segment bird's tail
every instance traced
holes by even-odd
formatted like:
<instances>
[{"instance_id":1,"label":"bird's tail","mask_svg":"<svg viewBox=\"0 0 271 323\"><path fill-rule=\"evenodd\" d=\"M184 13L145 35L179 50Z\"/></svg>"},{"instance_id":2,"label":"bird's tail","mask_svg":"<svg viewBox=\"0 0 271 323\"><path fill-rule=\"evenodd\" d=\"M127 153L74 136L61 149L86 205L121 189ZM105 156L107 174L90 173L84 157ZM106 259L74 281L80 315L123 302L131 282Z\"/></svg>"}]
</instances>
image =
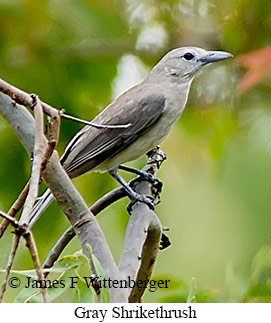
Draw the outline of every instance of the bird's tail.
<instances>
[{"instance_id":1,"label":"bird's tail","mask_svg":"<svg viewBox=\"0 0 271 323\"><path fill-rule=\"evenodd\" d=\"M43 212L50 204L54 199L53 195L50 190L51 189L47 189L43 195L39 198L37 199L36 203L33 208L30 215L30 221L29 223L31 228L33 226L35 222L36 222Z\"/></svg>"}]
</instances>

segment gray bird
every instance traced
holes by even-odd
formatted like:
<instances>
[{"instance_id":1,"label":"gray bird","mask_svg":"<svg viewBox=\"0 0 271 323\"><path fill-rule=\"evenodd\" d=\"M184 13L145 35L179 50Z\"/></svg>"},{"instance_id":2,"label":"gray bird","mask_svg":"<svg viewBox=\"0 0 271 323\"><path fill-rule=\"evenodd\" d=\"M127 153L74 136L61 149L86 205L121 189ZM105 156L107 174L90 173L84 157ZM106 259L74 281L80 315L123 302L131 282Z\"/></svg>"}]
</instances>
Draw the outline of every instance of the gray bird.
<instances>
[{"instance_id":1,"label":"gray bird","mask_svg":"<svg viewBox=\"0 0 271 323\"><path fill-rule=\"evenodd\" d=\"M191 83L193 79L202 66L232 57L232 54L221 51L208 51L195 47L182 47L170 51L157 63L144 81L124 93L105 108L99 115L94 118L93 122L102 125L124 125L128 127L110 128L97 128L90 126L86 126L76 134L67 146L61 160L64 169L70 177L74 178L84 173L92 171L108 172L122 185L133 202L141 201L153 208L151 200L145 196L137 194L117 173L118 169L130 171L150 181L156 180L149 175L121 164L137 159L163 141L185 108ZM31 214L31 227L40 215L54 199L49 188L36 203Z\"/></svg>"}]
</instances>

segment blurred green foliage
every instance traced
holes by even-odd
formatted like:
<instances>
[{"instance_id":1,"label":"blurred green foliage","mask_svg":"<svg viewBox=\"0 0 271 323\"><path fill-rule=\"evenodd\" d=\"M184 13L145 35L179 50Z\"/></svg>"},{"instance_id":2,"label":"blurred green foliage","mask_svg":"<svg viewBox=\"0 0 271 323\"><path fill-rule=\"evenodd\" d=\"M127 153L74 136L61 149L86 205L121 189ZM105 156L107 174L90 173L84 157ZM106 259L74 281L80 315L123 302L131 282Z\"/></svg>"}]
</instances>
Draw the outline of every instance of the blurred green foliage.
<instances>
[{"instance_id":1,"label":"blurred green foliage","mask_svg":"<svg viewBox=\"0 0 271 323\"><path fill-rule=\"evenodd\" d=\"M171 279L170 289L146 292L143 300L147 302L184 302L188 300L203 302L255 301L269 302L271 293L270 233L271 223L271 144L271 92L270 79L266 79L241 94L235 89L245 72L236 66L233 60L209 66L194 80L186 111L162 146L168 157L158 175L164 182L162 202L156 209L164 226L168 226L172 246L160 253L154 271L153 279ZM57 107L65 108L67 113L90 120L118 94L140 80L165 52L175 47L187 45L201 46L207 49L220 49L230 51L236 56L266 47L271 41L271 2L267 0L254 1L250 0L114 0L110 1L88 0L72 1L56 0L0 0L0 64L1 78L31 93L37 93L41 99ZM28 156L4 119L0 117L0 209L7 211L27 181L30 171L30 164ZM54 243L69 224L56 205L52 205L33 229L42 262ZM128 200L123 200L113 205L99 215L99 220L115 258L119 257L128 218L125 208ZM93 174L83 175L74 182L89 205L116 185L109 175ZM63 119L58 150L61 154L72 135L82 127L78 124ZM32 269L32 264L26 248L21 245L13 269ZM11 241L11 228L1 241L0 267L4 268L7 262ZM65 255L72 254L80 248L78 242L74 239L65 250ZM17 294L16 290L8 289L5 298L6 303L13 301ZM144 164L145 158L132 163L139 168ZM56 301L66 301L60 296Z\"/></svg>"}]
</instances>

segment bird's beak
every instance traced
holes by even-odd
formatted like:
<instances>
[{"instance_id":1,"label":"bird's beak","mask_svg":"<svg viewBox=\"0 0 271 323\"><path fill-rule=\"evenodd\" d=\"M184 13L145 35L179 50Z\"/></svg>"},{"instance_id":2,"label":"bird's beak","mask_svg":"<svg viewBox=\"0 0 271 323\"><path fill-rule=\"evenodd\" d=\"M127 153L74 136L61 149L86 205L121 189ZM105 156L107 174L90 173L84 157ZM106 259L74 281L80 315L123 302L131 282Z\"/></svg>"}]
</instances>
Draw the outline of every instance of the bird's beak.
<instances>
[{"instance_id":1,"label":"bird's beak","mask_svg":"<svg viewBox=\"0 0 271 323\"><path fill-rule=\"evenodd\" d=\"M210 63L215 62L226 59L234 56L230 53L222 51L208 51L208 54L201 58L200 60L202 63L202 65L205 65Z\"/></svg>"}]
</instances>

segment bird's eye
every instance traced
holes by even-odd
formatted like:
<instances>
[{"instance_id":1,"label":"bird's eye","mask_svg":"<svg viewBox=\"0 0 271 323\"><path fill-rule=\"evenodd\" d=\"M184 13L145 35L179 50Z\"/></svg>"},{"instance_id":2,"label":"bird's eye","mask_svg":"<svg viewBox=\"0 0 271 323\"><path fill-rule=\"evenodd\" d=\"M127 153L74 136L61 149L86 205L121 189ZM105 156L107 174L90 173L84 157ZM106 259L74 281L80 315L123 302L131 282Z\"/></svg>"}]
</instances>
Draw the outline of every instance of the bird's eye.
<instances>
[{"instance_id":1,"label":"bird's eye","mask_svg":"<svg viewBox=\"0 0 271 323\"><path fill-rule=\"evenodd\" d=\"M183 55L183 56L185 60L189 60L188 61L193 59L194 57L194 55L192 53L188 52Z\"/></svg>"}]
</instances>

